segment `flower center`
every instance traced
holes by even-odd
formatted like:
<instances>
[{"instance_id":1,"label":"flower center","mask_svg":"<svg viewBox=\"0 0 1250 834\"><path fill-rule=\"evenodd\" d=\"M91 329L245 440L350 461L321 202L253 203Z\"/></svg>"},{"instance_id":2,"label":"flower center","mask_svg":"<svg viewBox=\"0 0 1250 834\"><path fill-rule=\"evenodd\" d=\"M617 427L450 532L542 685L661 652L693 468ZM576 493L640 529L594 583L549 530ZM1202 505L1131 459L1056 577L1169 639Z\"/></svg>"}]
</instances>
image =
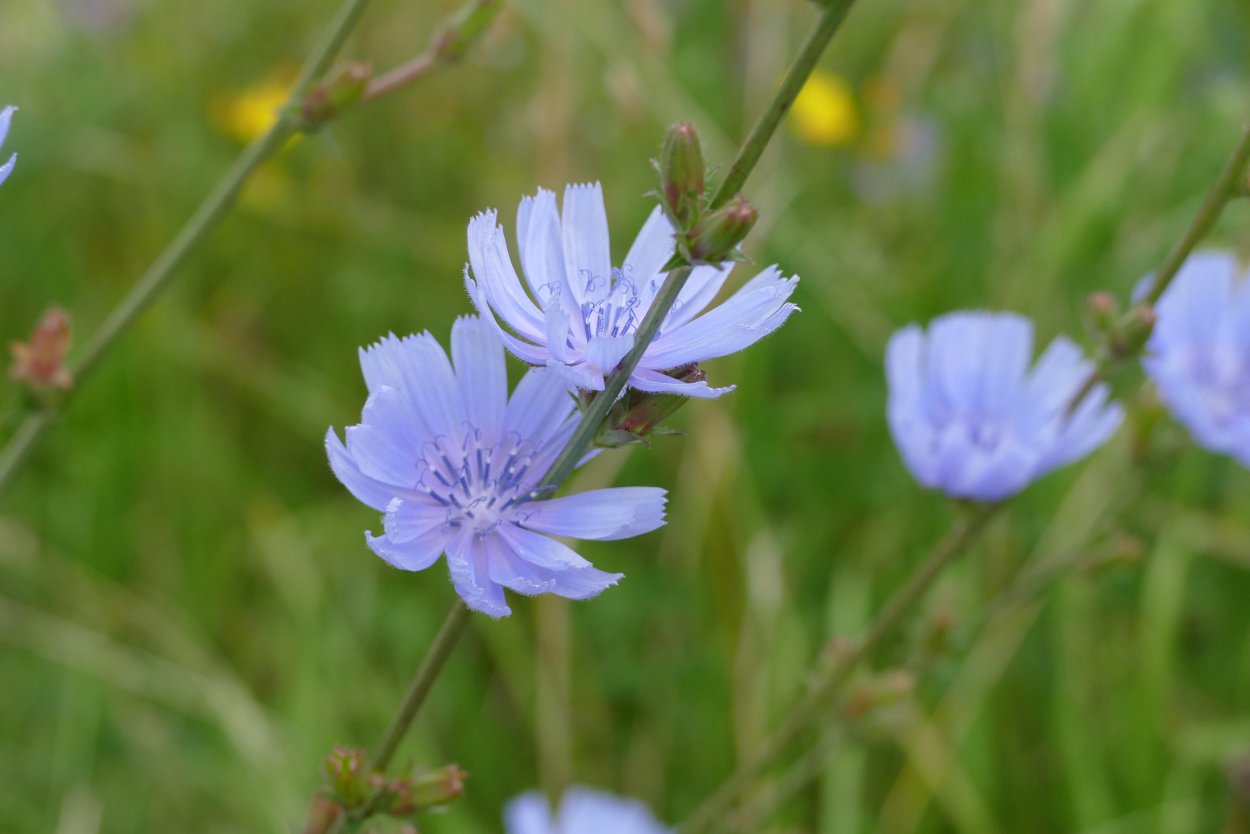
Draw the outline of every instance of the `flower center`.
<instances>
[{"instance_id":1,"label":"flower center","mask_svg":"<svg viewBox=\"0 0 1250 834\"><path fill-rule=\"evenodd\" d=\"M639 308L642 303L636 284L626 278L623 269L613 268L611 275L611 287L601 300L588 300L582 303L581 308L586 339L627 335L635 330L641 318ZM599 280L590 275L586 280L586 292L593 294Z\"/></svg>"},{"instance_id":2,"label":"flower center","mask_svg":"<svg viewBox=\"0 0 1250 834\"><path fill-rule=\"evenodd\" d=\"M517 507L532 497L532 490L525 479L534 458L534 446L513 433L489 447L483 444L480 431L470 428L465 434L465 440L459 448L445 436L424 445L422 458L416 464L421 474L416 486L446 509L446 527L457 529L468 526L480 536L485 536L514 515Z\"/></svg>"}]
</instances>

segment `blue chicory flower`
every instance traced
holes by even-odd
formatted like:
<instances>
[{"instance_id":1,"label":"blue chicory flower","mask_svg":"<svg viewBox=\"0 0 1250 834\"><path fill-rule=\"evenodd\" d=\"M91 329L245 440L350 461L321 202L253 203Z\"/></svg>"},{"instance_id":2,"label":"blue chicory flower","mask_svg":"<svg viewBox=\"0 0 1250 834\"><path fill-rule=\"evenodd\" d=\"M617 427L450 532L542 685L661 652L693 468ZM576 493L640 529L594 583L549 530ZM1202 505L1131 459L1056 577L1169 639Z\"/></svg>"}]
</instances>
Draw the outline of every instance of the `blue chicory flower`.
<instances>
[{"instance_id":1,"label":"blue chicory flower","mask_svg":"<svg viewBox=\"0 0 1250 834\"><path fill-rule=\"evenodd\" d=\"M1190 255L1155 306L1157 321L1147 344L1143 365L1154 382L1165 405L1184 424L1198 443L1214 452L1230 455L1250 467L1250 291L1246 273L1230 253L1210 251Z\"/></svg>"},{"instance_id":2,"label":"blue chicory flower","mask_svg":"<svg viewBox=\"0 0 1250 834\"><path fill-rule=\"evenodd\" d=\"M894 333L887 348L888 420L891 433L907 467L923 486L939 489L952 497L992 502L1012 496L1049 471L1081 458L1103 443L1123 419L1121 407L1109 402L1106 385L1096 385L1070 415L1068 405L1093 368L1077 346L1060 335L1031 369L1033 330L1030 320L1011 313L957 312L934 319L926 333L914 324Z\"/></svg>"},{"instance_id":3,"label":"blue chicory flower","mask_svg":"<svg viewBox=\"0 0 1250 834\"><path fill-rule=\"evenodd\" d=\"M510 802L505 811L505 834L667 834L671 830L660 824L642 802L579 786L566 790L557 813L553 814L546 799L540 792L528 792Z\"/></svg>"},{"instance_id":4,"label":"blue chicory flower","mask_svg":"<svg viewBox=\"0 0 1250 834\"><path fill-rule=\"evenodd\" d=\"M369 395L359 424L345 429L345 445L331 427L325 439L332 470L357 499L383 513L383 535L366 534L367 543L379 556L397 568L415 571L431 567L444 552L455 589L472 609L497 617L510 614L503 588L526 594L552 593L572 599L590 598L616 583L623 575L601 571L552 536L597 540L623 539L651 531L664 524L665 491L657 488L610 488L546 499L535 490L581 419L560 376L542 369L530 370L508 398L504 351L493 326L474 316L456 321L451 338L451 361L429 332L400 339L391 335L359 353Z\"/></svg>"},{"instance_id":5,"label":"blue chicory flower","mask_svg":"<svg viewBox=\"0 0 1250 834\"><path fill-rule=\"evenodd\" d=\"M6 138L10 127L13 114L17 111L17 107L10 105L0 110L0 147L3 147ZM13 153L5 163L0 166L0 185L4 182L12 172L16 162L17 154Z\"/></svg>"},{"instance_id":6,"label":"blue chicory flower","mask_svg":"<svg viewBox=\"0 0 1250 834\"><path fill-rule=\"evenodd\" d=\"M465 272L466 286L477 309L492 323L497 315L512 332L499 327L506 346L522 361L556 370L579 390L603 390L605 378L634 345L635 331L665 278L663 268L674 254L673 227L658 206L649 217L619 269L612 266L607 218L600 184L567 186L561 214L553 192L540 189L535 196L523 198L518 209L517 233L520 262L530 292L525 292L514 268L495 210L476 215L467 227L470 263ZM701 315L724 284L733 266L696 266L627 384L641 391L709 398L720 396L734 387L712 388L705 382L680 382L664 372L681 366L731 354L752 344L777 329L797 307L787 301L799 279L783 279L775 266L764 270L721 305Z\"/></svg>"}]
</instances>

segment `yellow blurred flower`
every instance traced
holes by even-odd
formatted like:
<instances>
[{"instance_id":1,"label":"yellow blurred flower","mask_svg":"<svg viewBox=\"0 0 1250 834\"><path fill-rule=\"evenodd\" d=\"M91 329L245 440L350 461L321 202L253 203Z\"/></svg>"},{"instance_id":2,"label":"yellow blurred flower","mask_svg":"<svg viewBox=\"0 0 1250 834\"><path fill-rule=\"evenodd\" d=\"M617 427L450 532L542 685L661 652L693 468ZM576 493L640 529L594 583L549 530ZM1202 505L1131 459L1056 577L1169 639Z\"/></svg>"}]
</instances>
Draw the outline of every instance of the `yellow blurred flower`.
<instances>
[{"instance_id":1,"label":"yellow blurred flower","mask_svg":"<svg viewBox=\"0 0 1250 834\"><path fill-rule=\"evenodd\" d=\"M275 72L262 81L242 89L218 96L213 102L211 114L214 125L224 134L245 144L253 141L265 133L276 121L279 109L284 104L296 77L294 69L290 68Z\"/></svg>"},{"instance_id":2,"label":"yellow blurred flower","mask_svg":"<svg viewBox=\"0 0 1250 834\"><path fill-rule=\"evenodd\" d=\"M845 145L855 138L859 128L859 122L850 86L841 77L816 69L805 83L792 107L790 123L793 130L800 138L814 145L832 146Z\"/></svg>"}]
</instances>

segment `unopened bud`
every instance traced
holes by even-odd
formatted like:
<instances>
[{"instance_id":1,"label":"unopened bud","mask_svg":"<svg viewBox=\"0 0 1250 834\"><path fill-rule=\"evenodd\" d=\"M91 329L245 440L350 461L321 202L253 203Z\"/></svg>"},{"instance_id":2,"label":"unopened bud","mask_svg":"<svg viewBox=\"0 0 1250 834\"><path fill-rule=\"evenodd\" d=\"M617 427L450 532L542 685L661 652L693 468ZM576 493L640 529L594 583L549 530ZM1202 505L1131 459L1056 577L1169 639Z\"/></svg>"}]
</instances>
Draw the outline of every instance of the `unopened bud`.
<instances>
[{"instance_id":1,"label":"unopened bud","mask_svg":"<svg viewBox=\"0 0 1250 834\"><path fill-rule=\"evenodd\" d=\"M659 425L685 404L690 398L674 394L657 394L630 389L612 408L602 430L596 438L597 445L612 448L640 442L646 444L646 437L655 434L677 434L678 432L664 429ZM707 376L696 362L667 371L666 375L679 382L690 383L704 381Z\"/></svg>"},{"instance_id":2,"label":"unopened bud","mask_svg":"<svg viewBox=\"0 0 1250 834\"><path fill-rule=\"evenodd\" d=\"M367 759L364 750L337 747L325 760L325 771L330 783L329 788L331 797L345 808L354 808L363 804L376 789L367 773Z\"/></svg>"},{"instance_id":3,"label":"unopened bud","mask_svg":"<svg viewBox=\"0 0 1250 834\"><path fill-rule=\"evenodd\" d=\"M1121 320L1119 324L1119 345L1124 357L1132 357L1138 355L1144 348L1157 322L1157 315L1152 307L1137 307L1127 313Z\"/></svg>"},{"instance_id":4,"label":"unopened bud","mask_svg":"<svg viewBox=\"0 0 1250 834\"><path fill-rule=\"evenodd\" d=\"M29 342L11 342L10 349L13 361L10 367L10 376L15 380L24 381L38 393L51 388L69 389L74 381L64 361L72 340L69 315L62 309L54 306L47 309L32 331Z\"/></svg>"},{"instance_id":5,"label":"unopened bud","mask_svg":"<svg viewBox=\"0 0 1250 834\"><path fill-rule=\"evenodd\" d=\"M738 195L727 205L705 217L695 232L691 233L688 254L692 262L720 263L733 257L736 248L745 238L758 218L757 210L746 200Z\"/></svg>"},{"instance_id":6,"label":"unopened bud","mask_svg":"<svg viewBox=\"0 0 1250 834\"><path fill-rule=\"evenodd\" d=\"M662 147L659 165L663 206L671 222L680 230L689 230L697 224L701 213L704 188L704 161L697 132L693 124L683 122L672 126L667 133Z\"/></svg>"},{"instance_id":7,"label":"unopened bud","mask_svg":"<svg viewBox=\"0 0 1250 834\"><path fill-rule=\"evenodd\" d=\"M1119 311L1117 301L1113 295L1105 291L1100 291L1090 295L1086 302L1086 309L1090 328L1093 334L1104 339L1114 332L1116 319Z\"/></svg>"},{"instance_id":8,"label":"unopened bud","mask_svg":"<svg viewBox=\"0 0 1250 834\"><path fill-rule=\"evenodd\" d=\"M369 65L359 62L352 62L347 64L312 89L305 97L302 104L302 114L305 122L311 125L322 125L357 102L363 94L372 76L372 69Z\"/></svg>"},{"instance_id":9,"label":"unopened bud","mask_svg":"<svg viewBox=\"0 0 1250 834\"><path fill-rule=\"evenodd\" d=\"M449 805L464 795L467 773L456 764L449 765L415 774L409 781L412 799L419 810Z\"/></svg>"}]
</instances>

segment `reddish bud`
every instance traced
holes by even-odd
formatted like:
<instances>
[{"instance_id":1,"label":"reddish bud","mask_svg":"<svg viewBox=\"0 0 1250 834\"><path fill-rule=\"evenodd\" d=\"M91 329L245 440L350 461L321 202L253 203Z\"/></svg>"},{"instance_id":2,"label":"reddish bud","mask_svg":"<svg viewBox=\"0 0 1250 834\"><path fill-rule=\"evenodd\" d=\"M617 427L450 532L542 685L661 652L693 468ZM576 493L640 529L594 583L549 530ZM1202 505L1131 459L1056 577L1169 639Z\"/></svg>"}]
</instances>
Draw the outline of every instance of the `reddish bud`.
<instances>
[{"instance_id":1,"label":"reddish bud","mask_svg":"<svg viewBox=\"0 0 1250 834\"><path fill-rule=\"evenodd\" d=\"M26 381L31 388L40 391L50 388L70 389L73 382L71 374L65 366L64 361L72 340L69 315L62 309L54 306L47 309L33 330L28 343L10 342L10 350L13 360L10 369L11 379Z\"/></svg>"},{"instance_id":2,"label":"reddish bud","mask_svg":"<svg viewBox=\"0 0 1250 834\"><path fill-rule=\"evenodd\" d=\"M1105 291L1099 291L1090 295L1087 299L1086 306L1090 327L1094 334L1104 338L1115 330L1115 321L1119 311L1119 305L1114 296Z\"/></svg>"},{"instance_id":3,"label":"reddish bud","mask_svg":"<svg viewBox=\"0 0 1250 834\"><path fill-rule=\"evenodd\" d=\"M597 445L611 448L641 442L646 443L645 438L652 434L662 434L667 432L659 425L685 404L690 398L672 394L655 394L631 389L615 403L596 440ZM696 362L666 372L666 375L680 382L691 383L706 380L706 375Z\"/></svg>"},{"instance_id":4,"label":"reddish bud","mask_svg":"<svg viewBox=\"0 0 1250 834\"><path fill-rule=\"evenodd\" d=\"M364 750L337 747L325 760L325 771L329 779L331 797L345 808L354 808L364 804L375 791L376 787L367 773L367 759Z\"/></svg>"}]
</instances>

